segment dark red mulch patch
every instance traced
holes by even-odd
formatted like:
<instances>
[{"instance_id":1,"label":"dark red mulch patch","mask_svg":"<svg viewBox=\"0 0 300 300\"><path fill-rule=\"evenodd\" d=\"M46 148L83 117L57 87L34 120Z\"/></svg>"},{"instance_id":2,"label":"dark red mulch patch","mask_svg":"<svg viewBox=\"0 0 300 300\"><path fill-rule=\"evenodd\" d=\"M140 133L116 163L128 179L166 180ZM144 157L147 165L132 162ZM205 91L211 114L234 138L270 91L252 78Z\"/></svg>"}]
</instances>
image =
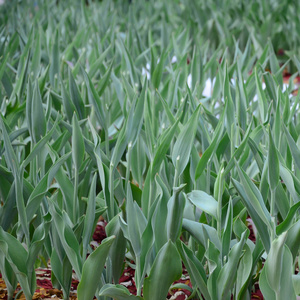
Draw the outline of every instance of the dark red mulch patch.
<instances>
[{"instance_id":1,"label":"dark red mulch patch","mask_svg":"<svg viewBox=\"0 0 300 300\"><path fill-rule=\"evenodd\" d=\"M72 278L71 287L71 291L77 291L77 289L79 282L77 279ZM73 271L74 276L75 274L75 272Z\"/></svg>"},{"instance_id":2,"label":"dark red mulch patch","mask_svg":"<svg viewBox=\"0 0 300 300\"><path fill-rule=\"evenodd\" d=\"M123 274L121 277L119 281L119 285L120 284L126 287L130 292L132 294L136 295L137 290L136 287L134 279L135 272L134 268L133 270L130 266L127 266L124 270Z\"/></svg>"},{"instance_id":3,"label":"dark red mulch patch","mask_svg":"<svg viewBox=\"0 0 300 300\"><path fill-rule=\"evenodd\" d=\"M247 227L249 228L250 232L249 238L254 244L256 241L256 235L254 231L252 219L249 216L246 221L247 221Z\"/></svg>"},{"instance_id":4,"label":"dark red mulch patch","mask_svg":"<svg viewBox=\"0 0 300 300\"><path fill-rule=\"evenodd\" d=\"M263 296L259 288L259 286L257 282L255 285L255 292L252 292L251 296L251 300L264 300Z\"/></svg>"},{"instance_id":5,"label":"dark red mulch patch","mask_svg":"<svg viewBox=\"0 0 300 300\"><path fill-rule=\"evenodd\" d=\"M105 228L107 224L107 222L101 218L100 218L95 229L93 236L93 240L100 244L104 238L105 239L107 237L106 235Z\"/></svg>"},{"instance_id":6,"label":"dark red mulch patch","mask_svg":"<svg viewBox=\"0 0 300 300\"><path fill-rule=\"evenodd\" d=\"M41 268L36 270L37 286L44 289L53 289L53 287L51 281L51 271L52 270L48 269ZM39 292L39 288L37 291Z\"/></svg>"},{"instance_id":7,"label":"dark red mulch patch","mask_svg":"<svg viewBox=\"0 0 300 300\"><path fill-rule=\"evenodd\" d=\"M176 297L175 299L177 300L183 300L187 298L187 297L191 295L191 293L189 290L185 289L177 289L170 291L170 292L167 297L169 299L174 299ZM183 263L182 264L182 274L181 278L173 283L174 284L175 284L179 283L184 284L192 288L192 284L190 280L190 277Z\"/></svg>"}]
</instances>

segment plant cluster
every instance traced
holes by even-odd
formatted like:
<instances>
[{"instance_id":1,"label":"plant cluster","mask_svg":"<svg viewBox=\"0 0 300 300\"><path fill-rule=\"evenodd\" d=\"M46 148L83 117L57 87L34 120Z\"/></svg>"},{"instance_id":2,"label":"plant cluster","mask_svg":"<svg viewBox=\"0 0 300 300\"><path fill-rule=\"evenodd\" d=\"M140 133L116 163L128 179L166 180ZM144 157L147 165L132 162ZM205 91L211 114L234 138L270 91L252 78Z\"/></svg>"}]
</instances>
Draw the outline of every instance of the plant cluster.
<instances>
[{"instance_id":1,"label":"plant cluster","mask_svg":"<svg viewBox=\"0 0 300 300\"><path fill-rule=\"evenodd\" d=\"M0 8L0 270L7 287L8 297L12 300L18 281L27 300L31 299L36 287L35 268L51 263L52 285L62 290L66 300L69 296L73 271L80 282L77 291L79 300L105 299L165 299L173 282L181 277L183 263L189 274L193 287L190 299L220 300L235 299L250 299L252 290L257 282L266 300L295 299L300 293L300 276L298 270L300 227L299 209L300 203L299 94L295 93L300 62L299 8L296 2L270 0L248 1L106 1L81 1L7 1ZM119 281L126 263L134 268L137 295L132 295ZM108 237L95 249L90 242L100 215L107 220L106 232ZM288 84L283 81L283 72L291 73ZM255 238L250 238L249 222L254 230ZM181 283L180 288L190 288Z\"/></svg>"}]
</instances>

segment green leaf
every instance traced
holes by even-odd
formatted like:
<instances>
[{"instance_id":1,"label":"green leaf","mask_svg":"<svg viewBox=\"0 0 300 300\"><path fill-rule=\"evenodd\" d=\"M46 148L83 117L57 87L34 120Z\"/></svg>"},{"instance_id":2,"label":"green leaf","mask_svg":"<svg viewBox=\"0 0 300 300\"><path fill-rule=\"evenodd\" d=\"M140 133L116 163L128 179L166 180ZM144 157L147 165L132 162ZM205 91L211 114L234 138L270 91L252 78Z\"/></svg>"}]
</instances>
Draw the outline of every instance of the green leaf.
<instances>
[{"instance_id":1,"label":"green leaf","mask_svg":"<svg viewBox=\"0 0 300 300\"><path fill-rule=\"evenodd\" d=\"M201 209L203 211L214 217L217 221L218 219L218 203L213 197L202 191L196 190L195 190L188 194L187 195L188 199L197 207Z\"/></svg>"},{"instance_id":2,"label":"green leaf","mask_svg":"<svg viewBox=\"0 0 300 300\"><path fill-rule=\"evenodd\" d=\"M251 121L251 122L248 126L247 130L244 135L244 137L242 141L231 157L224 171L224 176L226 176L234 166L235 159L236 160L238 160L243 152L246 146L251 133L253 132L252 129L252 125L253 121Z\"/></svg>"},{"instance_id":3,"label":"green leaf","mask_svg":"<svg viewBox=\"0 0 300 300\"><path fill-rule=\"evenodd\" d=\"M222 258L227 257L228 253L229 253L231 240L232 231L233 213L232 200L230 199L228 203L228 207L226 216L224 229L222 237L222 250L221 252Z\"/></svg>"},{"instance_id":4,"label":"green leaf","mask_svg":"<svg viewBox=\"0 0 300 300\"><path fill-rule=\"evenodd\" d=\"M297 296L298 295L300 294L300 275L296 274L298 275L292 275L294 289Z\"/></svg>"},{"instance_id":5,"label":"green leaf","mask_svg":"<svg viewBox=\"0 0 300 300\"><path fill-rule=\"evenodd\" d=\"M106 119L104 110L99 96L96 91L94 86L90 78L86 72L82 69L83 75L84 75L85 83L87 87L88 94L88 98L91 105L93 105L98 121L102 128L107 129Z\"/></svg>"},{"instance_id":6,"label":"green leaf","mask_svg":"<svg viewBox=\"0 0 300 300\"><path fill-rule=\"evenodd\" d=\"M267 251L269 251L270 247L270 238L268 228L271 225L266 225L264 220L265 218L264 216L263 220L260 216L261 213L262 215L260 203L254 198L256 197L250 198L247 194L244 186L234 179L232 179L232 182L237 191L240 195L243 203L247 209L247 210L257 229L263 243L266 250ZM257 212L260 211L260 213Z\"/></svg>"},{"instance_id":7,"label":"green leaf","mask_svg":"<svg viewBox=\"0 0 300 300\"><path fill-rule=\"evenodd\" d=\"M16 154L15 153L12 146L6 127L4 122L4 118L1 114L0 119L0 127L2 131L2 138L4 142L4 146L5 150L4 154L6 159L6 163L7 163L9 168L15 173L17 171L14 169L19 169L19 165Z\"/></svg>"},{"instance_id":8,"label":"green leaf","mask_svg":"<svg viewBox=\"0 0 300 300\"><path fill-rule=\"evenodd\" d=\"M30 270L34 269L34 265L40 251L44 245L45 240L48 235L50 229L51 217L50 213L49 213L43 217L43 220L41 224L36 228L35 229L31 242L28 252L28 258L26 263L27 265L27 269Z\"/></svg>"},{"instance_id":9,"label":"green leaf","mask_svg":"<svg viewBox=\"0 0 300 300\"><path fill-rule=\"evenodd\" d=\"M228 295L230 295L230 290L232 287L235 281L238 266L242 253L243 248L246 241L246 230L242 235L241 239L238 243L233 246L228 255L228 260L226 264L224 265L219 274L217 280L217 285L218 299L222 299L223 300L227 299Z\"/></svg>"},{"instance_id":10,"label":"green leaf","mask_svg":"<svg viewBox=\"0 0 300 300\"><path fill-rule=\"evenodd\" d=\"M211 298L207 288L207 277L203 266L199 260L196 257L192 250L189 249L183 242L179 242L178 250L191 278L192 283L194 288L197 288L202 293L206 300L211 300Z\"/></svg>"},{"instance_id":11,"label":"green leaf","mask_svg":"<svg viewBox=\"0 0 300 300\"><path fill-rule=\"evenodd\" d=\"M42 103L42 99L40 93L38 82L36 80L33 92L33 96L31 104L32 104L31 109L31 118L30 122L32 126L32 132L33 136L32 137L34 142L37 143L46 133L46 121L43 107Z\"/></svg>"},{"instance_id":12,"label":"green leaf","mask_svg":"<svg viewBox=\"0 0 300 300\"><path fill-rule=\"evenodd\" d=\"M76 114L73 115L72 124L72 157L75 167L75 168L78 172L83 162L85 151L84 141L83 138Z\"/></svg>"},{"instance_id":13,"label":"green leaf","mask_svg":"<svg viewBox=\"0 0 300 300\"><path fill-rule=\"evenodd\" d=\"M1 253L0 258L0 267L1 275L2 275L7 289L7 293L8 299L13 299L13 295L16 289L18 282L17 278L7 259L6 260L5 255L0 252Z\"/></svg>"},{"instance_id":14,"label":"green leaf","mask_svg":"<svg viewBox=\"0 0 300 300\"><path fill-rule=\"evenodd\" d=\"M287 216L282 223L279 224L276 228L276 233L279 235L283 233L284 231L288 230L288 229L293 223L295 214L297 213L300 206L300 202L298 202L292 206L289 211Z\"/></svg>"},{"instance_id":15,"label":"green leaf","mask_svg":"<svg viewBox=\"0 0 300 300\"><path fill-rule=\"evenodd\" d=\"M62 213L58 210L57 204L54 203L52 199L49 199L50 204L49 207L50 212L53 218L54 224L58 234L59 238L71 264L79 279L81 278L82 272L82 260L80 256L79 245L74 233L68 224L64 221Z\"/></svg>"},{"instance_id":16,"label":"green leaf","mask_svg":"<svg viewBox=\"0 0 300 300\"><path fill-rule=\"evenodd\" d=\"M264 122L265 122L266 118L268 117L266 116L268 104L267 99L265 95L265 93L262 88L261 80L259 79L258 74L257 68L255 68L255 74L256 86L258 93L259 112L260 113L261 121Z\"/></svg>"},{"instance_id":17,"label":"green leaf","mask_svg":"<svg viewBox=\"0 0 300 300\"><path fill-rule=\"evenodd\" d=\"M3 59L3 57L1 57L1 61L0 74L0 80L1 80L6 68L8 58L9 58L10 53L8 52L7 51L5 55Z\"/></svg>"},{"instance_id":18,"label":"green leaf","mask_svg":"<svg viewBox=\"0 0 300 300\"><path fill-rule=\"evenodd\" d=\"M300 220L299 220L291 226L288 230L287 241L286 239L286 244L289 248L291 252L293 257L293 261L295 261L297 254L298 256L299 246L299 241L298 243L300 236Z\"/></svg>"},{"instance_id":19,"label":"green leaf","mask_svg":"<svg viewBox=\"0 0 300 300\"><path fill-rule=\"evenodd\" d=\"M100 291L99 296L102 296L111 297L116 300L140 300L144 298L141 298L141 297L130 294L130 293L127 288L122 285L116 284L118 285L109 284L107 284L103 286Z\"/></svg>"},{"instance_id":20,"label":"green leaf","mask_svg":"<svg viewBox=\"0 0 300 300\"><path fill-rule=\"evenodd\" d=\"M28 253L23 246L18 240L8 233L3 231L3 230L0 226L0 248L10 265L16 275L25 295L26 299L31 299L36 287L36 282L34 281L32 286L32 282L29 277L29 271L26 264L28 257ZM35 279L35 273L33 270L33 275L34 279Z\"/></svg>"},{"instance_id":21,"label":"green leaf","mask_svg":"<svg viewBox=\"0 0 300 300\"><path fill-rule=\"evenodd\" d=\"M31 151L24 161L22 162L21 167L22 169L26 168L27 165L44 149L46 144L48 143L55 131L58 124L59 124L59 120L57 119L51 130L48 131L47 134L38 141L31 150Z\"/></svg>"},{"instance_id":22,"label":"green leaf","mask_svg":"<svg viewBox=\"0 0 300 300\"><path fill-rule=\"evenodd\" d=\"M41 53L41 43L40 32L38 31L36 35L36 45L34 53L32 60L31 69L32 74L33 72L33 78L36 78L38 75L40 71L40 67ZM0 77L1 79L1 75Z\"/></svg>"},{"instance_id":23,"label":"green leaf","mask_svg":"<svg viewBox=\"0 0 300 300\"><path fill-rule=\"evenodd\" d=\"M185 201L184 197L180 194L183 189L186 185L187 184L183 184L178 187L174 188L173 189L173 195L169 201L168 204L168 211L166 223L167 227L167 236L174 244L180 235L181 229L182 217L185 205Z\"/></svg>"},{"instance_id":24,"label":"green leaf","mask_svg":"<svg viewBox=\"0 0 300 300\"><path fill-rule=\"evenodd\" d=\"M159 62L153 72L152 77L152 82L155 89L158 89L161 81L164 65L165 61L167 57L167 53L164 49L161 55Z\"/></svg>"},{"instance_id":25,"label":"green leaf","mask_svg":"<svg viewBox=\"0 0 300 300\"><path fill-rule=\"evenodd\" d=\"M69 95L63 82L61 80L61 85L62 101L65 115L66 115L69 122L71 122L73 115L76 110L75 106L71 100L70 96Z\"/></svg>"},{"instance_id":26,"label":"green leaf","mask_svg":"<svg viewBox=\"0 0 300 300\"><path fill-rule=\"evenodd\" d=\"M141 242L141 238L147 224L147 221L143 213L137 203L133 201L130 185L128 185L127 190L127 198L126 213L128 228L127 227L128 233L128 239L130 242L134 251L135 254L138 258L141 254L142 249ZM123 229L124 236L126 237L126 231L125 233Z\"/></svg>"},{"instance_id":27,"label":"green leaf","mask_svg":"<svg viewBox=\"0 0 300 300\"><path fill-rule=\"evenodd\" d=\"M113 61L110 66L104 75L101 79L99 83L98 94L100 98L103 93L105 89L108 85L112 70L113 65Z\"/></svg>"},{"instance_id":28,"label":"green leaf","mask_svg":"<svg viewBox=\"0 0 300 300\"><path fill-rule=\"evenodd\" d=\"M187 164L190 158L190 155L196 133L199 116L200 110L200 104L192 115L189 120L184 126L180 132L172 151L172 159L174 167L177 169L178 175L181 175Z\"/></svg>"},{"instance_id":29,"label":"green leaf","mask_svg":"<svg viewBox=\"0 0 300 300\"><path fill-rule=\"evenodd\" d=\"M220 141L222 134L224 130L224 120L225 112L224 114L224 109L223 112L219 120L219 122L215 130L213 138L209 146L205 151L202 156L196 168L195 175L195 180L196 180L200 177L204 170L207 165L208 162L216 150L219 141Z\"/></svg>"},{"instance_id":30,"label":"green leaf","mask_svg":"<svg viewBox=\"0 0 300 300\"><path fill-rule=\"evenodd\" d=\"M208 244L208 240L212 242L219 251L221 251L221 242L218 236L217 230L214 228L206 224L200 223L183 218L182 227L190 233L197 241L199 243L204 247L207 248Z\"/></svg>"},{"instance_id":31,"label":"green leaf","mask_svg":"<svg viewBox=\"0 0 300 300\"><path fill-rule=\"evenodd\" d=\"M293 199L294 203L300 202L299 201L299 197L295 189L295 186L293 177L291 173L292 173L292 170L288 169L280 164L280 175L288 191Z\"/></svg>"},{"instance_id":32,"label":"green leaf","mask_svg":"<svg viewBox=\"0 0 300 300\"><path fill-rule=\"evenodd\" d=\"M91 253L83 265L82 276L79 284L77 290L78 298L84 300L88 300L92 299L95 294L98 287L101 282L101 276L109 250L111 246L115 239L115 236L111 236L111 237L104 239L101 244L96 250Z\"/></svg>"},{"instance_id":33,"label":"green leaf","mask_svg":"<svg viewBox=\"0 0 300 300\"><path fill-rule=\"evenodd\" d=\"M160 144L155 153L155 155L152 163L151 172L151 178L153 179L154 177L158 172L161 166L161 164L166 154L169 149L170 144L173 138L177 128L179 121L178 119L170 128L163 133L162 140Z\"/></svg>"},{"instance_id":34,"label":"green leaf","mask_svg":"<svg viewBox=\"0 0 300 300\"><path fill-rule=\"evenodd\" d=\"M268 172L269 180L270 187L274 192L279 182L279 171L280 173L279 166L279 161L277 153L277 149L276 149L272 135L271 130L269 130L269 143L268 162L268 166L269 174Z\"/></svg>"},{"instance_id":35,"label":"green leaf","mask_svg":"<svg viewBox=\"0 0 300 300\"><path fill-rule=\"evenodd\" d=\"M299 170L300 168L300 151L292 136L288 130L285 125L283 125L284 131L290 148L294 161L295 167L296 165Z\"/></svg>"},{"instance_id":36,"label":"green leaf","mask_svg":"<svg viewBox=\"0 0 300 300\"><path fill-rule=\"evenodd\" d=\"M114 282L119 282L119 280L122 274L124 266L124 260L127 242L123 234L120 224L119 219L120 217L121 216L117 215L112 219L110 221L105 228L106 233L108 237L113 235L116 237L114 242L110 249L109 254L109 258L111 262L111 269L112 275Z\"/></svg>"},{"instance_id":37,"label":"green leaf","mask_svg":"<svg viewBox=\"0 0 300 300\"><path fill-rule=\"evenodd\" d=\"M52 46L51 61L49 73L50 81L52 86L54 87L55 85L55 76L58 76L59 74L59 43L58 34L58 30L56 30L54 39L54 42Z\"/></svg>"},{"instance_id":38,"label":"green leaf","mask_svg":"<svg viewBox=\"0 0 300 300\"><path fill-rule=\"evenodd\" d=\"M88 248L92 233L93 233L94 227L95 212L96 204L96 183L97 175L96 173L93 177L89 193L87 206L85 220L84 218L83 238L82 242L84 251L83 253L83 257L84 259L88 249Z\"/></svg>"},{"instance_id":39,"label":"green leaf","mask_svg":"<svg viewBox=\"0 0 300 300\"><path fill-rule=\"evenodd\" d=\"M258 189L245 172L241 169L237 163L236 162L236 167L244 190L248 198L251 202L251 205L264 223L268 226L270 226L271 218L271 217L265 205L261 195Z\"/></svg>"},{"instance_id":40,"label":"green leaf","mask_svg":"<svg viewBox=\"0 0 300 300\"><path fill-rule=\"evenodd\" d=\"M66 255L63 260L64 261L61 261L57 253L55 248L54 248L51 255L51 262L52 276L54 275L56 279L59 283L63 292L63 294L66 299L69 298L70 288L71 288L72 276L72 266ZM51 279L53 283L53 281L51 277Z\"/></svg>"},{"instance_id":41,"label":"green leaf","mask_svg":"<svg viewBox=\"0 0 300 300\"><path fill-rule=\"evenodd\" d=\"M76 110L77 113L80 120L84 118L85 118L85 109L83 100L78 89L78 87L72 74L71 70L69 68L69 90L72 102L74 103Z\"/></svg>"},{"instance_id":42,"label":"green leaf","mask_svg":"<svg viewBox=\"0 0 300 300\"><path fill-rule=\"evenodd\" d=\"M145 300L155 299L160 300L165 300L167 296L169 288L174 281L179 279L182 273L182 269L180 256L174 244L170 241L164 245L158 253L151 268L149 276L145 279L144 284L143 294ZM168 268L165 267L168 266Z\"/></svg>"},{"instance_id":43,"label":"green leaf","mask_svg":"<svg viewBox=\"0 0 300 300\"><path fill-rule=\"evenodd\" d=\"M134 116L134 109L135 103L133 103L130 108L130 110L121 130L122 131L119 131L117 140L112 156L111 161L111 165L110 165L113 169L114 170L117 166L129 142L130 137L132 133L132 124Z\"/></svg>"},{"instance_id":44,"label":"green leaf","mask_svg":"<svg viewBox=\"0 0 300 300\"><path fill-rule=\"evenodd\" d=\"M242 299L243 295L245 295L245 294L247 290L249 280L251 276L251 271L253 266L253 262L252 253L249 246L247 244L243 247L245 252L240 261L239 264L237 272L236 283L235 289L236 299Z\"/></svg>"},{"instance_id":45,"label":"green leaf","mask_svg":"<svg viewBox=\"0 0 300 300\"><path fill-rule=\"evenodd\" d=\"M293 265L292 255L285 243L286 238L287 234L283 233L277 238L272 242L271 249L269 253L263 269L261 275L259 283L260 284L260 288L266 300L277 299L284 299L285 297L289 299L296 299L295 291L294 291L292 279ZM274 298L270 298L274 296Z\"/></svg>"}]
</instances>

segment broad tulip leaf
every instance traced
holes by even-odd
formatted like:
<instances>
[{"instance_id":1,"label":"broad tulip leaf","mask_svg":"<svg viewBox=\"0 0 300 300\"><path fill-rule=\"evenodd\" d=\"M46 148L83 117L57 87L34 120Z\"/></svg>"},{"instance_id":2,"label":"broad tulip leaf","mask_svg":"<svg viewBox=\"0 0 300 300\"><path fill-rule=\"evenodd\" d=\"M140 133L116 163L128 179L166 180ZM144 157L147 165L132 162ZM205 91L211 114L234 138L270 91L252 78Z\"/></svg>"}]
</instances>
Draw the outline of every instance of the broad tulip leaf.
<instances>
[{"instance_id":1,"label":"broad tulip leaf","mask_svg":"<svg viewBox=\"0 0 300 300\"><path fill-rule=\"evenodd\" d=\"M246 193L244 189L243 185L234 179L232 179L233 184L236 189L240 195L243 203L246 207L249 214L255 225L263 243L266 250L267 251L269 251L270 247L270 238L269 234L268 227L262 219L261 219L254 206L258 204L254 203L252 199L251 201L249 197Z\"/></svg>"},{"instance_id":2,"label":"broad tulip leaf","mask_svg":"<svg viewBox=\"0 0 300 300\"><path fill-rule=\"evenodd\" d=\"M174 281L179 279L182 273L182 268L180 256L177 250L175 245L170 241L164 245L158 253L151 268L149 276L145 279L144 284L143 294L145 300L150 300L154 299L159 300L165 300L167 296L169 288Z\"/></svg>"},{"instance_id":3,"label":"broad tulip leaf","mask_svg":"<svg viewBox=\"0 0 300 300\"><path fill-rule=\"evenodd\" d=\"M295 167L296 165L299 170L300 168L300 152L299 148L294 140L292 136L284 124L283 126L284 130L287 140L288 144L292 154L294 161Z\"/></svg>"},{"instance_id":4,"label":"broad tulip leaf","mask_svg":"<svg viewBox=\"0 0 300 300\"><path fill-rule=\"evenodd\" d=\"M125 238L119 222L119 215L117 215L111 220L110 221L105 228L106 233L108 237L113 235L116 237L115 241L112 245L109 252L109 256L111 263L111 267L112 275L114 282L119 282L119 280L122 274L126 247L127 242Z\"/></svg>"},{"instance_id":5,"label":"broad tulip leaf","mask_svg":"<svg viewBox=\"0 0 300 300\"><path fill-rule=\"evenodd\" d=\"M188 199L198 208L207 213L213 217L217 220L218 220L218 203L213 197L202 191L198 190L195 190L188 194L187 195Z\"/></svg>"},{"instance_id":6,"label":"broad tulip leaf","mask_svg":"<svg viewBox=\"0 0 300 300\"><path fill-rule=\"evenodd\" d=\"M192 250L189 249L184 243L180 242L179 241L178 250L179 252L186 268L187 268L188 272L191 277L191 279L193 286L198 288L199 290L207 300L211 300L211 298L207 288L207 276L206 276L204 268L200 261L198 260Z\"/></svg>"},{"instance_id":7,"label":"broad tulip leaf","mask_svg":"<svg viewBox=\"0 0 300 300\"><path fill-rule=\"evenodd\" d=\"M28 257L28 253L20 242L14 237L5 231L0 227L0 249L2 253L3 253L15 274L22 288L26 298L31 299L36 287L35 276L34 270L32 275L35 281L31 281L29 274L29 271L26 264Z\"/></svg>"},{"instance_id":8,"label":"broad tulip leaf","mask_svg":"<svg viewBox=\"0 0 300 300\"><path fill-rule=\"evenodd\" d=\"M251 276L251 272L253 264L252 251L251 253L250 247L246 244L244 248L245 252L240 261L239 264L237 272L236 283L235 289L237 297L236 299L243 299L241 298L245 293L247 289L247 284Z\"/></svg>"},{"instance_id":9,"label":"broad tulip leaf","mask_svg":"<svg viewBox=\"0 0 300 300\"><path fill-rule=\"evenodd\" d=\"M32 132L33 136L32 137L35 143L37 143L46 133L46 121L43 106L42 100L38 84L37 80L34 87L33 94L31 112L31 116Z\"/></svg>"},{"instance_id":10,"label":"broad tulip leaf","mask_svg":"<svg viewBox=\"0 0 300 300\"><path fill-rule=\"evenodd\" d=\"M144 298L130 294L130 293L127 288L122 285L116 284L118 285L107 284L103 286L100 291L99 296L102 296L111 297L116 300L141 300Z\"/></svg>"},{"instance_id":11,"label":"broad tulip leaf","mask_svg":"<svg viewBox=\"0 0 300 300\"><path fill-rule=\"evenodd\" d=\"M228 255L228 260L226 264L224 265L219 274L217 279L217 283L218 299L222 299L223 300L227 299L229 292L233 285L235 281L238 266L242 253L243 248L246 241L246 230L242 235L241 239L238 243L233 246Z\"/></svg>"},{"instance_id":12,"label":"broad tulip leaf","mask_svg":"<svg viewBox=\"0 0 300 300\"><path fill-rule=\"evenodd\" d=\"M83 266L82 275L81 280L78 286L77 292L78 294L78 298L82 300L91 300L94 296L99 285L101 281L101 276L109 250L111 246L115 239L115 236L111 236L111 237L104 239L98 248L89 255Z\"/></svg>"},{"instance_id":13,"label":"broad tulip leaf","mask_svg":"<svg viewBox=\"0 0 300 300\"><path fill-rule=\"evenodd\" d=\"M174 243L175 243L177 238L179 237L181 229L182 217L185 204L185 200L183 196L179 194L183 189L185 186L185 184L183 184L176 188L173 188L174 193L168 203L168 211L166 223L167 223L167 237Z\"/></svg>"},{"instance_id":14,"label":"broad tulip leaf","mask_svg":"<svg viewBox=\"0 0 300 300\"><path fill-rule=\"evenodd\" d=\"M286 244L289 248L292 254L293 258L293 260L295 260L299 250L300 244L299 246L300 232L300 221L299 219L296 223L291 226L288 230L288 234L286 242Z\"/></svg>"},{"instance_id":15,"label":"broad tulip leaf","mask_svg":"<svg viewBox=\"0 0 300 300\"><path fill-rule=\"evenodd\" d=\"M271 249L269 253L261 274L260 280L259 282L260 288L266 300L278 299L282 299L286 298L288 299L295 300L296 297L293 285L292 277L293 271L293 260L292 255L289 249L285 244L287 233L283 233L277 238L272 242Z\"/></svg>"},{"instance_id":16,"label":"broad tulip leaf","mask_svg":"<svg viewBox=\"0 0 300 300\"><path fill-rule=\"evenodd\" d=\"M206 248L207 248L207 239L209 239L215 246L220 252L221 250L221 242L219 238L218 239L218 234L216 229L206 224L201 223L189 220L184 218L183 220L182 227L186 230L200 243Z\"/></svg>"}]
</instances>

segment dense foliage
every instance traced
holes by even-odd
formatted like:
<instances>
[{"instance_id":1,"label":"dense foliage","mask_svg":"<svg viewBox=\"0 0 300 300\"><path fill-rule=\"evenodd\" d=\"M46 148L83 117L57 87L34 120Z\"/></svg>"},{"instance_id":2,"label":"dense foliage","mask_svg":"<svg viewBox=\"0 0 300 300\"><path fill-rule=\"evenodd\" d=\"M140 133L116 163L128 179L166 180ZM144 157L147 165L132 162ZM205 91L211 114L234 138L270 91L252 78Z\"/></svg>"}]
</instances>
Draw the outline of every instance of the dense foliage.
<instances>
[{"instance_id":1,"label":"dense foliage","mask_svg":"<svg viewBox=\"0 0 300 300\"><path fill-rule=\"evenodd\" d=\"M180 278L183 264L189 273L193 287L191 299L220 300L249 298L257 282L266 300L295 299L300 293L300 276L298 270L300 227L299 209L300 203L299 95L296 91L300 66L300 7L296 1L263 0L255 1L172 1L6 1L0 8L0 267L11 300L19 281L27 300L31 299L36 287L35 268L51 263L53 285L63 290L64 298L68 300L73 269L79 281L78 300L103 299L165 299L173 282ZM131 295L125 287L118 284L125 262L134 268L137 295ZM96 249L89 243L100 215L107 219L106 238ZM250 223L255 235L250 235Z\"/></svg>"}]
</instances>

